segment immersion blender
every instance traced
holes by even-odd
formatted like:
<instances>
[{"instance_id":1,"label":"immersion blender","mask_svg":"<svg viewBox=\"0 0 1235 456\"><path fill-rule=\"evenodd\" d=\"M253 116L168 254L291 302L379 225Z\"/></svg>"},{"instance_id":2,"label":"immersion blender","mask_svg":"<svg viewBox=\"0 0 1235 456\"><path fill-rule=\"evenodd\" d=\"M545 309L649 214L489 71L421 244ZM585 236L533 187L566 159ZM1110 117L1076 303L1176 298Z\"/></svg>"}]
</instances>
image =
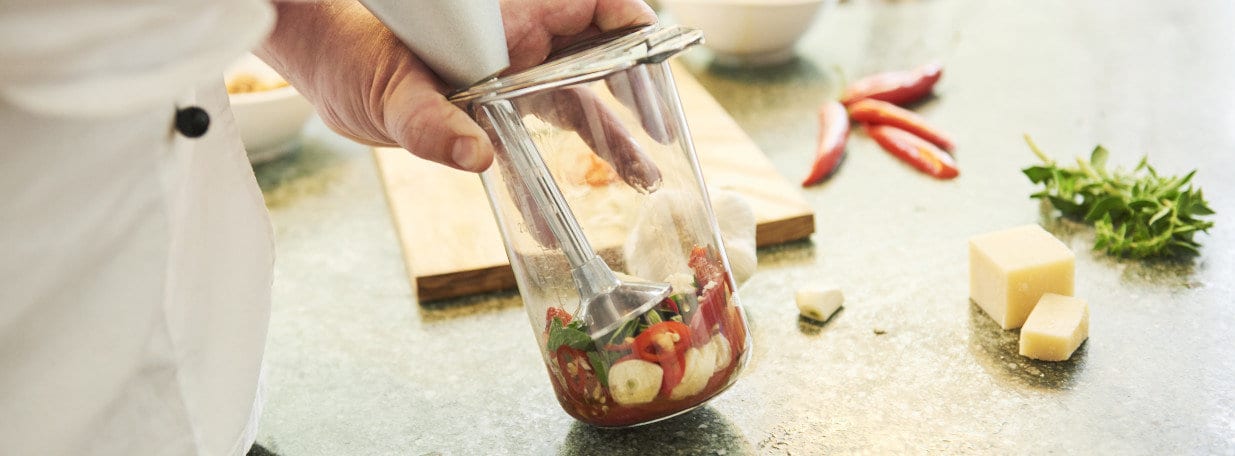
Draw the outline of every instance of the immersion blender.
<instances>
[{"instance_id":1,"label":"immersion blender","mask_svg":"<svg viewBox=\"0 0 1235 456\"><path fill-rule=\"evenodd\" d=\"M534 213L524 217L541 216L571 265L571 272L582 302L578 318L588 324L589 335L598 338L618 329L627 322L638 317L667 297L671 291L670 284L619 279L591 247L513 105L507 99L482 104L481 110L491 123L500 143L499 150L509 154L513 169L519 176ZM510 65L500 8L497 0L360 0L364 5L397 36L440 77L454 88L465 88L494 77Z\"/></svg>"}]
</instances>

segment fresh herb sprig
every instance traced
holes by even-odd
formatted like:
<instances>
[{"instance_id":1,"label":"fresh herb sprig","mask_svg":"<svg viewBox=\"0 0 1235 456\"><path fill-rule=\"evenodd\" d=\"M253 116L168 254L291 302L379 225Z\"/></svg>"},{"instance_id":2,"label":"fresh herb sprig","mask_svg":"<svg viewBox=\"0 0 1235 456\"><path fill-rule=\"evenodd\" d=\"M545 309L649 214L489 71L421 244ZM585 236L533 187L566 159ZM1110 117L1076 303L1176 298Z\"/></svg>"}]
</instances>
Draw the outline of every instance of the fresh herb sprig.
<instances>
[{"instance_id":1,"label":"fresh herb sprig","mask_svg":"<svg viewBox=\"0 0 1235 456\"><path fill-rule=\"evenodd\" d=\"M1035 184L1042 184L1045 188L1029 196L1048 202L1064 216L1094 224L1096 248L1114 255L1141 258L1197 254L1200 244L1192 238L1198 232L1207 232L1214 222L1200 218L1214 213L1205 200L1200 188L1194 188L1190 183L1197 170L1192 171L1182 177L1159 175L1144 156L1132 171L1105 169L1109 151L1099 145L1093 150L1088 161L1078 157L1076 167L1059 166L1035 144L1026 134L1025 141L1044 164L1023 169L1023 173Z\"/></svg>"}]
</instances>

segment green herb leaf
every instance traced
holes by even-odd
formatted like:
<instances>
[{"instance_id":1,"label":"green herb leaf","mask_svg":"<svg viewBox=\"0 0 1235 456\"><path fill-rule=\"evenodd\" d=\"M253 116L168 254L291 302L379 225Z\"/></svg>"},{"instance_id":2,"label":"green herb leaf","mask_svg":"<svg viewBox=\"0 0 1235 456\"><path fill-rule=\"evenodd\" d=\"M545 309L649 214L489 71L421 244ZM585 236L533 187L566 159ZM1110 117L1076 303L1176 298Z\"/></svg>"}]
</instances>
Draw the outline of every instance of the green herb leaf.
<instances>
[{"instance_id":1,"label":"green herb leaf","mask_svg":"<svg viewBox=\"0 0 1235 456\"><path fill-rule=\"evenodd\" d=\"M1091 153L1090 162L1091 167L1096 170L1104 170L1109 153L1102 145L1097 145Z\"/></svg>"},{"instance_id":2,"label":"green herb leaf","mask_svg":"<svg viewBox=\"0 0 1235 456\"><path fill-rule=\"evenodd\" d=\"M1026 135L1025 139L1031 150L1044 164L1021 170L1032 183L1043 185L1042 189L1031 194L1031 198L1047 201L1065 217L1081 220L1094 224L1095 248L1116 255L1138 258L1196 254L1200 245L1193 237L1197 231L1207 232L1214 222L1200 218L1215 214L1205 200L1201 189L1192 187L1191 183L1195 169L1181 177L1159 175L1155 168L1149 165L1147 156L1142 158L1135 168L1129 171L1107 169L1109 152L1100 145L1094 148L1088 160L1077 158L1075 167L1060 166Z\"/></svg>"},{"instance_id":3,"label":"green herb leaf","mask_svg":"<svg viewBox=\"0 0 1235 456\"><path fill-rule=\"evenodd\" d=\"M659 312L653 309L647 312L644 316L649 324L650 325L654 325L663 322L663 319Z\"/></svg>"},{"instance_id":4,"label":"green herb leaf","mask_svg":"<svg viewBox=\"0 0 1235 456\"><path fill-rule=\"evenodd\" d=\"M587 353L588 360L600 384L607 385L607 370L611 365L613 360L609 359L609 357L602 352L591 351Z\"/></svg>"},{"instance_id":5,"label":"green herb leaf","mask_svg":"<svg viewBox=\"0 0 1235 456\"><path fill-rule=\"evenodd\" d=\"M550 324L547 346L548 352L554 352L564 345L581 350L587 350L594 344L591 338L583 329L583 325L576 321L564 326L559 318L555 317Z\"/></svg>"},{"instance_id":6,"label":"green herb leaf","mask_svg":"<svg viewBox=\"0 0 1235 456\"><path fill-rule=\"evenodd\" d=\"M624 342L626 338L633 337L639 326L639 319L631 319L608 337L606 345L619 345Z\"/></svg>"},{"instance_id":7,"label":"green herb leaf","mask_svg":"<svg viewBox=\"0 0 1235 456\"><path fill-rule=\"evenodd\" d=\"M1112 196L1108 196L1100 200L1091 207L1085 216L1085 221L1092 223L1114 212L1118 212L1126 210L1125 202L1120 198Z\"/></svg>"},{"instance_id":8,"label":"green herb leaf","mask_svg":"<svg viewBox=\"0 0 1235 456\"><path fill-rule=\"evenodd\" d=\"M1160 220L1164 217L1170 214L1172 208L1168 207L1162 207L1159 211L1152 216L1148 222L1148 225L1153 226L1156 222Z\"/></svg>"},{"instance_id":9,"label":"green herb leaf","mask_svg":"<svg viewBox=\"0 0 1235 456\"><path fill-rule=\"evenodd\" d=\"M1050 168L1043 166L1032 166L1021 171L1034 183L1040 183L1049 180L1052 176L1052 172Z\"/></svg>"}]
</instances>

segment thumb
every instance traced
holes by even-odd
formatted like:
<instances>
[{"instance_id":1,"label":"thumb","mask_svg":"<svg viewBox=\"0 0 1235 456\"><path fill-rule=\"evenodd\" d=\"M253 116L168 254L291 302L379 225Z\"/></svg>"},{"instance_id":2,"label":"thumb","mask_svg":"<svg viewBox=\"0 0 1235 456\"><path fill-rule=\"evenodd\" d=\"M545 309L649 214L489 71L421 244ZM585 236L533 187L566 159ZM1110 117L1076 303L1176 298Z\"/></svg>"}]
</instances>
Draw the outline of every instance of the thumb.
<instances>
[{"instance_id":1,"label":"thumb","mask_svg":"<svg viewBox=\"0 0 1235 456\"><path fill-rule=\"evenodd\" d=\"M464 171L479 172L488 168L493 161L494 149L486 133L463 111L449 102L440 91L441 83L425 67L418 70L407 71L401 78L395 77L385 94L378 95L383 101L383 124L390 139L417 156Z\"/></svg>"}]
</instances>

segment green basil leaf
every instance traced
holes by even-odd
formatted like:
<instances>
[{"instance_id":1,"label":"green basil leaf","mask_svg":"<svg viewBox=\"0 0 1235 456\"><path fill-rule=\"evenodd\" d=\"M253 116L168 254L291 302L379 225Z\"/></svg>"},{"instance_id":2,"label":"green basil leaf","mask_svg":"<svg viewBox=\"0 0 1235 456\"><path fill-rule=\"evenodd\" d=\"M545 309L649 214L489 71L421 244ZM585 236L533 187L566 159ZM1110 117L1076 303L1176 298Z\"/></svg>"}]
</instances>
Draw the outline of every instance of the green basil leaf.
<instances>
[{"instance_id":1,"label":"green basil leaf","mask_svg":"<svg viewBox=\"0 0 1235 456\"><path fill-rule=\"evenodd\" d=\"M633 319L626 322L607 339L607 344L612 345L619 345L624 342L626 338L633 336L638 328L639 323L639 319Z\"/></svg>"},{"instance_id":2,"label":"green basil leaf","mask_svg":"<svg viewBox=\"0 0 1235 456\"><path fill-rule=\"evenodd\" d=\"M564 345L581 350L586 350L592 347L593 343L591 338L583 329L582 325L577 322L573 322L569 325L563 326L560 319L556 317L551 321L547 345L548 352L554 352Z\"/></svg>"},{"instance_id":3,"label":"green basil leaf","mask_svg":"<svg viewBox=\"0 0 1235 456\"><path fill-rule=\"evenodd\" d=\"M598 380L601 385L607 385L607 371L612 362L607 356L602 354L599 352L592 351L587 353L588 360Z\"/></svg>"}]
</instances>

